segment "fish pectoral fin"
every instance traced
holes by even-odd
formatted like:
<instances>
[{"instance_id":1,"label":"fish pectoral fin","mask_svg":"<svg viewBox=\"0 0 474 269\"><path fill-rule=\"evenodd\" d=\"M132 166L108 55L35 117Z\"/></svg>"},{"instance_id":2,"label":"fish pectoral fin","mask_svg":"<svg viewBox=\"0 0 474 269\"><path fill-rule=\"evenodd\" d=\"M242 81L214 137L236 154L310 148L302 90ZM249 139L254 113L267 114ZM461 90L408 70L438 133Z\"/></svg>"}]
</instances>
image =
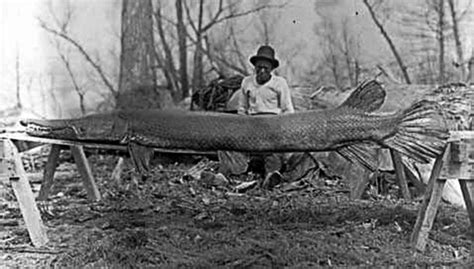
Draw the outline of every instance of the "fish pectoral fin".
<instances>
[{"instance_id":1,"label":"fish pectoral fin","mask_svg":"<svg viewBox=\"0 0 474 269\"><path fill-rule=\"evenodd\" d=\"M386 93L381 84L375 80L369 80L371 81L361 83L350 95L340 106L341 107L345 106L361 110L367 112L372 112L380 108L384 102L386 95Z\"/></svg>"},{"instance_id":2,"label":"fish pectoral fin","mask_svg":"<svg viewBox=\"0 0 474 269\"><path fill-rule=\"evenodd\" d=\"M335 151L349 161L358 164L372 172L376 171L378 167L378 160L377 151L367 143L362 144L356 144L340 148Z\"/></svg>"}]
</instances>

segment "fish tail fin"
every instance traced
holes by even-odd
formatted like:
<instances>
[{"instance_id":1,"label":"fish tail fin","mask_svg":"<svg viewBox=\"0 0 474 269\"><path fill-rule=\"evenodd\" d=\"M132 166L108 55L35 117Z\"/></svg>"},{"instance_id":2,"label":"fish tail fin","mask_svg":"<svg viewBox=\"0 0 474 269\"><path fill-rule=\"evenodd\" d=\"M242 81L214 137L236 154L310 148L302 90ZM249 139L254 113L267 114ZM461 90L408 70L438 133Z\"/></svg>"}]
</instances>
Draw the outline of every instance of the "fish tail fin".
<instances>
[{"instance_id":1,"label":"fish tail fin","mask_svg":"<svg viewBox=\"0 0 474 269\"><path fill-rule=\"evenodd\" d=\"M383 143L390 148L395 150L420 162L425 163L429 162L431 158L435 158L441 154L444 150L449 133L447 127L446 122L442 115L439 107L435 102L427 101L421 101L416 103L402 113L397 119L395 123L396 127L395 133L385 139Z\"/></svg>"}]
</instances>

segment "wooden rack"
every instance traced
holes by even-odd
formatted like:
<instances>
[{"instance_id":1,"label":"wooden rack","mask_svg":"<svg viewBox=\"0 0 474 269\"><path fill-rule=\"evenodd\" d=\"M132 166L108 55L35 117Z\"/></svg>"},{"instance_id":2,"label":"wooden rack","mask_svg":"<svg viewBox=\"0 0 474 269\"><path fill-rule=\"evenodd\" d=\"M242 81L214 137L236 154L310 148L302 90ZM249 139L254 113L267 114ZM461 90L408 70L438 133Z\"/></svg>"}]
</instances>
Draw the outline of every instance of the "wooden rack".
<instances>
[{"instance_id":1,"label":"wooden rack","mask_svg":"<svg viewBox=\"0 0 474 269\"><path fill-rule=\"evenodd\" d=\"M474 195L474 131L464 131L462 132L452 132L443 155L438 157L436 160L429 179L428 186L425 192L424 198L418 214L417 220L415 224L411 239L413 246L417 251L424 251L429 233L432 227L435 218L446 180L458 180L460 185L463 196L470 221L471 237L471 258L474 258L474 209L473 205Z\"/></svg>"},{"instance_id":2,"label":"wooden rack","mask_svg":"<svg viewBox=\"0 0 474 269\"><path fill-rule=\"evenodd\" d=\"M95 182L83 150L84 147L121 150L127 150L126 146L95 143L88 143L73 141L32 137L22 133L0 133L0 181L10 182L17 199L31 239L34 246L38 247L47 243L48 241L40 215L17 149L12 140L39 142L53 145L44 170L44 178L42 183L38 200L46 200L53 181L61 146L69 146L72 153L90 200L95 201L100 200L100 193ZM446 180L459 180L471 223L471 231L474 236L474 209L473 205L474 185L474 132L453 132L448 142L443 155L436 159L425 194L411 238L414 248L419 251L424 251L429 232L433 223L441 197L442 191ZM165 152L195 154L209 154L209 152L164 150L156 148L156 151ZM470 255L474 257L474 237ZM402 165L396 165L395 169L403 169Z\"/></svg>"},{"instance_id":3,"label":"wooden rack","mask_svg":"<svg viewBox=\"0 0 474 269\"><path fill-rule=\"evenodd\" d=\"M37 200L42 201L47 200L49 193L54 181L54 176L58 162L60 151L64 148L70 149L87 193L90 201L99 201L101 196L94 178L89 164L84 152L84 147L93 148L126 151L128 146L123 145L99 143L93 143L67 140L43 138L30 136L21 132L6 132L0 134L0 182L4 182L7 185L11 185L20 207L31 241L36 248L45 245L48 241L38 208L25 171L20 156L18 149L12 141L24 141L51 144L51 149L43 174L43 179ZM214 152L206 152L183 150L155 149L156 152L185 154L206 155L218 154Z\"/></svg>"}]
</instances>

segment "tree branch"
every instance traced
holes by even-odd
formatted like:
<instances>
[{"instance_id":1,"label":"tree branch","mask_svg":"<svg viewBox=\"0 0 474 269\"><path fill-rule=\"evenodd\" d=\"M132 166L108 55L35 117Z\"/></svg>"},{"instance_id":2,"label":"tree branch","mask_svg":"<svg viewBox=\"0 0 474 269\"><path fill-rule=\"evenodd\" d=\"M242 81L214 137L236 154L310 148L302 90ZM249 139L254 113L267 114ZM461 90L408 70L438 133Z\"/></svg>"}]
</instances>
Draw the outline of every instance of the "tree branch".
<instances>
[{"instance_id":1,"label":"tree branch","mask_svg":"<svg viewBox=\"0 0 474 269\"><path fill-rule=\"evenodd\" d=\"M44 29L46 31L67 41L75 47L83 56L86 60L96 71L99 75L106 86L111 92L115 97L117 93L117 92L114 88L111 83L108 79L99 65L94 61L80 44L76 41L70 37L64 32L60 32L49 27L45 22L40 19L38 19L40 24L40 27Z\"/></svg>"},{"instance_id":2,"label":"tree branch","mask_svg":"<svg viewBox=\"0 0 474 269\"><path fill-rule=\"evenodd\" d=\"M70 63L66 56L60 51L59 44L57 44L57 51L61 59L65 66L69 76L73 84L75 90L79 97L79 103L82 115L85 115L86 109L85 111L84 99L85 91L83 91L77 82L74 74L70 65Z\"/></svg>"},{"instance_id":3,"label":"tree branch","mask_svg":"<svg viewBox=\"0 0 474 269\"><path fill-rule=\"evenodd\" d=\"M388 34L385 29L376 16L374 11L372 7L368 2L368 0L363 0L363 2L367 8L370 14L373 21L379 29L382 34L384 38L387 42L400 68L405 80L407 84L411 84L411 81L407 71L407 67L405 65L392 40Z\"/></svg>"},{"instance_id":4,"label":"tree branch","mask_svg":"<svg viewBox=\"0 0 474 269\"><path fill-rule=\"evenodd\" d=\"M171 49L168 44L162 22L162 18L161 7L159 3L154 14L156 23L156 25L163 49L165 55L163 60L164 64L164 68L163 70L172 92L175 98L178 94L179 91L177 83L178 79L176 74L176 70L171 51ZM161 60L155 48L153 50L158 61Z\"/></svg>"},{"instance_id":5,"label":"tree branch","mask_svg":"<svg viewBox=\"0 0 474 269\"><path fill-rule=\"evenodd\" d=\"M212 27L212 23L218 20L224 9L223 8L223 0L219 0L219 3L218 8L215 14L207 25L202 28L205 29L204 32L208 29Z\"/></svg>"},{"instance_id":6,"label":"tree branch","mask_svg":"<svg viewBox=\"0 0 474 269\"><path fill-rule=\"evenodd\" d=\"M191 15L190 10L186 2L187 1L183 1L183 2L185 9L188 20L189 23L191 27L196 34L198 33L198 29L197 29L196 25L195 25ZM170 20L169 20L170 22L172 21Z\"/></svg>"},{"instance_id":7,"label":"tree branch","mask_svg":"<svg viewBox=\"0 0 474 269\"><path fill-rule=\"evenodd\" d=\"M261 11L261 10L269 8L281 8L285 7L288 3L282 3L284 4L276 5L270 5L272 4L264 5L260 6L253 9L248 10L238 13L230 13L230 14L220 18L216 18L212 21L202 28L202 32L206 32L208 30L213 26L227 20L236 18L244 16Z\"/></svg>"}]
</instances>

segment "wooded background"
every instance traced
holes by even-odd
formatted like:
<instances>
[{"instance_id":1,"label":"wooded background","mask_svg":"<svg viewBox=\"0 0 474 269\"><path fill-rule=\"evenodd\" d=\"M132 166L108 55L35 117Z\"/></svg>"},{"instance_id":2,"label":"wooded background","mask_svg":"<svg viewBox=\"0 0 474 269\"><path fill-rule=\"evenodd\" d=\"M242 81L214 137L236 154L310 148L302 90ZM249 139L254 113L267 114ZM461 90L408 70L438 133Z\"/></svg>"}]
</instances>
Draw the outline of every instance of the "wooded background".
<instances>
[{"instance_id":1,"label":"wooded background","mask_svg":"<svg viewBox=\"0 0 474 269\"><path fill-rule=\"evenodd\" d=\"M253 70L248 60L262 43L275 46L281 65L275 72L286 77L292 87L310 89L302 95L307 96L322 86L340 91L350 89L365 79L381 76L395 83L414 84L437 84L474 81L474 7L471 0L337 0L302 1L298 0L245 0L166 0L135 0L19 1L7 0L0 3L1 37L0 41L1 73L0 110L20 108L23 114L44 117L68 117L117 108L145 108L174 106L215 78L250 74Z\"/></svg>"}]
</instances>

